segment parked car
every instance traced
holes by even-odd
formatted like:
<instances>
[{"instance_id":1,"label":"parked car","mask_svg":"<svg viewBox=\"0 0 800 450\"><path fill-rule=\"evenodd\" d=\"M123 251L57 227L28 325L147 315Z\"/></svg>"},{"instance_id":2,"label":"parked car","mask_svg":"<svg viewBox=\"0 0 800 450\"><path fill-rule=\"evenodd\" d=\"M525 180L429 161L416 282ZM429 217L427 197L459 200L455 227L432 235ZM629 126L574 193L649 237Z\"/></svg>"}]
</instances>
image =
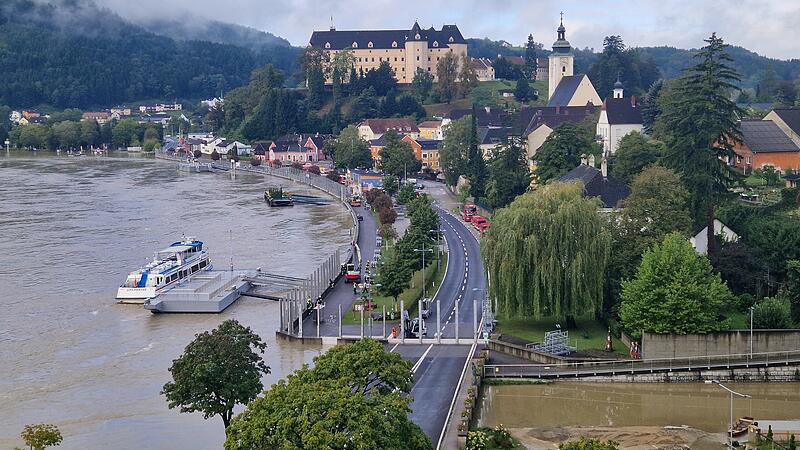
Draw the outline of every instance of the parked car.
<instances>
[{"instance_id":1,"label":"parked car","mask_svg":"<svg viewBox=\"0 0 800 450\"><path fill-rule=\"evenodd\" d=\"M486 231L489 227L489 223L487 219L479 215L471 216L471 222L477 231L482 232Z\"/></svg>"},{"instance_id":2,"label":"parked car","mask_svg":"<svg viewBox=\"0 0 800 450\"><path fill-rule=\"evenodd\" d=\"M359 222L363 221L363 216L361 215L357 215L357 219Z\"/></svg>"}]
</instances>

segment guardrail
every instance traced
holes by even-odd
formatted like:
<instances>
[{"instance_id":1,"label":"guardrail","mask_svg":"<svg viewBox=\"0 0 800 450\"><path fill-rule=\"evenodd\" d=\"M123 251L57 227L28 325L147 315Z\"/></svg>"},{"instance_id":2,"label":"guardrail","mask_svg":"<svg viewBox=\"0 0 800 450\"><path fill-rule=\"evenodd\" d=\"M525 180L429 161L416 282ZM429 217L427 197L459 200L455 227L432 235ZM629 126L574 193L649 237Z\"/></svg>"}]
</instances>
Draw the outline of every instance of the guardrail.
<instances>
[{"instance_id":1,"label":"guardrail","mask_svg":"<svg viewBox=\"0 0 800 450\"><path fill-rule=\"evenodd\" d=\"M520 378L556 378L664 372L720 369L762 367L800 363L800 351L784 351L746 354L717 355L701 357L652 359L646 360L611 360L584 362L574 362L551 364L522 364L488 365L484 366L484 375L488 377Z\"/></svg>"}]
</instances>

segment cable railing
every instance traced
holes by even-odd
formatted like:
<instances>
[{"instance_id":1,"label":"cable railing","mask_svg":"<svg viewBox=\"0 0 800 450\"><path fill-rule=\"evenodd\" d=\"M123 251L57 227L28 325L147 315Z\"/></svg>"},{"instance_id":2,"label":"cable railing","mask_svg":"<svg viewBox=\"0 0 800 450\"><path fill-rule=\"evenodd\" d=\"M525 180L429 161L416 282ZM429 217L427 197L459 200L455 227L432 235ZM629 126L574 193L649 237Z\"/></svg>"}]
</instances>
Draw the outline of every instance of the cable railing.
<instances>
[{"instance_id":1,"label":"cable railing","mask_svg":"<svg viewBox=\"0 0 800 450\"><path fill-rule=\"evenodd\" d=\"M490 377L521 377L546 378L625 374L683 371L757 367L781 365L787 365L800 362L800 350L795 351L788 351L716 355L697 357L665 358L655 359L570 362L551 364L515 364L485 365L484 370L484 375Z\"/></svg>"}]
</instances>

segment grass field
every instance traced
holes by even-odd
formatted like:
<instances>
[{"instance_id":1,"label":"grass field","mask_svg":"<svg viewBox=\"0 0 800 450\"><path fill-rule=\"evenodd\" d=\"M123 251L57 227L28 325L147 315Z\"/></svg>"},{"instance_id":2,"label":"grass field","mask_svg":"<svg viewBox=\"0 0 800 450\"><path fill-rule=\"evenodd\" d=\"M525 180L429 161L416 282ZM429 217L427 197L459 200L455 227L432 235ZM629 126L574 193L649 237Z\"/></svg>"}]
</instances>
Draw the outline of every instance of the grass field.
<instances>
[{"instance_id":1,"label":"grass field","mask_svg":"<svg viewBox=\"0 0 800 450\"><path fill-rule=\"evenodd\" d=\"M590 316L576 319L577 328L569 330L570 344L576 346L578 351L587 350L604 350L608 331L605 325ZM533 342L543 342L545 332L555 330L557 321L552 319L500 319L497 332ZM613 338L613 347L616 352L627 355L628 350L619 339Z\"/></svg>"},{"instance_id":2,"label":"grass field","mask_svg":"<svg viewBox=\"0 0 800 450\"><path fill-rule=\"evenodd\" d=\"M365 320L373 312L377 313L382 311L383 306L386 306L387 314L394 306L398 312L400 310L399 303L402 300L406 309L409 310L409 314L413 317L415 316L417 302L422 296L422 271L418 271L414 273L410 282L410 287L401 293L396 304L392 297L377 296L372 299L376 305L376 309L370 312L365 311ZM448 254L443 252L441 266L441 270L437 270L437 263L430 264L425 270L426 293L429 297L433 297L444 276ZM343 314L342 322L346 325L360 324L360 313L351 308L347 313ZM361 304L360 299L353 304Z\"/></svg>"}]
</instances>

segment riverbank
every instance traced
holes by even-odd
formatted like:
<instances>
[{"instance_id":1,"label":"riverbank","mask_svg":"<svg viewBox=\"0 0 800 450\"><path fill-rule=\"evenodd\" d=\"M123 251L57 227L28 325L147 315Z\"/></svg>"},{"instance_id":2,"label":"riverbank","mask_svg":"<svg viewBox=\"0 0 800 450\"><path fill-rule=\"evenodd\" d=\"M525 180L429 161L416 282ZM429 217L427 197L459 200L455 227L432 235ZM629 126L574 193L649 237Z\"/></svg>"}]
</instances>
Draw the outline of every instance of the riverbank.
<instances>
[{"instance_id":1,"label":"riverbank","mask_svg":"<svg viewBox=\"0 0 800 450\"><path fill-rule=\"evenodd\" d=\"M509 433L521 443L527 450L557 450L562 443L584 437L606 441L611 440L617 442L619 450L648 450L657 449L664 450L681 449L704 450L719 450L725 442L724 434L712 434L689 427L671 427L634 426L630 427L557 427L535 428L508 428Z\"/></svg>"}]
</instances>

